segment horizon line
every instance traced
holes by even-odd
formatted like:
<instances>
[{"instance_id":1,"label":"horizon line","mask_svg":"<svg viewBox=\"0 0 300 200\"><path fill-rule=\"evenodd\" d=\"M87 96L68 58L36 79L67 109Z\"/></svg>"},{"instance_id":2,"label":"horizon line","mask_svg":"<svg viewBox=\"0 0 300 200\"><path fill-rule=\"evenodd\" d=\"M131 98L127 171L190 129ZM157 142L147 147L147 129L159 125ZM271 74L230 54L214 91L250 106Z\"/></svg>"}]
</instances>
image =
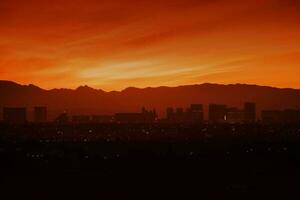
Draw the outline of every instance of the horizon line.
<instances>
[{"instance_id":1,"label":"horizon line","mask_svg":"<svg viewBox=\"0 0 300 200\"><path fill-rule=\"evenodd\" d=\"M225 83L207 82L191 84L185 84L173 86L162 85L160 86L148 86L144 87L128 86L123 89L119 90L109 90L111 91L104 90L100 88L96 88L92 86L86 85L80 85L76 87L72 88L63 88L65 87L57 88L46 89L44 88L39 86L32 83L27 83L29 84L24 83L20 83L16 81L10 80L0 79L0 82L8 82L22 86L27 86L27 87L31 86L38 87L38 88L46 91L57 90L73 90L73 91L77 90L82 87L86 87L91 89L99 91L100 90L107 93L114 92L122 92L130 88L143 90L144 89L150 89L163 88L161 87L168 88L174 88L188 86L199 86L207 84L214 85L226 86L239 85L251 86L266 87L276 89L283 89L296 90L300 90L300 88L285 87L281 87L269 85L261 85L253 83Z\"/></svg>"}]
</instances>

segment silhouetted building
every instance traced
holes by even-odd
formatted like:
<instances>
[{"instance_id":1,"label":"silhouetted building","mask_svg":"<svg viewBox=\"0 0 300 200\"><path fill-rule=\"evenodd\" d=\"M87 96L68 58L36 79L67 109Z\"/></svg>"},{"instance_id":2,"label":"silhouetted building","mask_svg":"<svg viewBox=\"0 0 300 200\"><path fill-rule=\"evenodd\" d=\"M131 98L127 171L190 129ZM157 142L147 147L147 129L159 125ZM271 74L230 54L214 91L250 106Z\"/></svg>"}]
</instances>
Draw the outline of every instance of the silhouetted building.
<instances>
[{"instance_id":1,"label":"silhouetted building","mask_svg":"<svg viewBox=\"0 0 300 200\"><path fill-rule=\"evenodd\" d=\"M5 107L4 109L3 107L3 121L7 123L19 124L26 123L27 121L27 112L26 108L22 107L16 108L9 107Z\"/></svg>"},{"instance_id":2,"label":"silhouetted building","mask_svg":"<svg viewBox=\"0 0 300 200\"><path fill-rule=\"evenodd\" d=\"M142 108L142 112L140 113L116 113L114 117L114 120L119 123L152 123L156 121L157 115L155 110L151 111L148 111L144 108Z\"/></svg>"},{"instance_id":3,"label":"silhouetted building","mask_svg":"<svg viewBox=\"0 0 300 200\"><path fill-rule=\"evenodd\" d=\"M113 116L109 115L93 115L92 118L91 122L92 121L94 123L109 123L113 121Z\"/></svg>"},{"instance_id":4,"label":"silhouetted building","mask_svg":"<svg viewBox=\"0 0 300 200\"><path fill-rule=\"evenodd\" d=\"M48 121L47 120L47 107L35 107L34 110L34 120L36 123L40 123Z\"/></svg>"},{"instance_id":5,"label":"silhouetted building","mask_svg":"<svg viewBox=\"0 0 300 200\"><path fill-rule=\"evenodd\" d=\"M256 104L251 102L246 102L244 105L244 118L245 122L250 123L254 123L256 120Z\"/></svg>"},{"instance_id":6,"label":"silhouetted building","mask_svg":"<svg viewBox=\"0 0 300 200\"><path fill-rule=\"evenodd\" d=\"M175 123L192 123L203 122L204 119L203 108L202 104L191 104L191 106L185 110L187 111L185 113L183 109L184 108L177 108L175 113L173 108L167 108L166 118L168 122Z\"/></svg>"},{"instance_id":7,"label":"silhouetted building","mask_svg":"<svg viewBox=\"0 0 300 200\"><path fill-rule=\"evenodd\" d=\"M174 114L174 109L172 107L168 107L170 108L167 108L166 114L167 112L166 116L167 114L166 118L167 116L167 120L171 120L173 118Z\"/></svg>"},{"instance_id":8,"label":"silhouetted building","mask_svg":"<svg viewBox=\"0 0 300 200\"><path fill-rule=\"evenodd\" d=\"M291 109L287 109L285 110L266 110L262 111L261 115L263 124L264 123L284 123L286 124L293 123L291 124L300 123L300 110Z\"/></svg>"},{"instance_id":9,"label":"silhouetted building","mask_svg":"<svg viewBox=\"0 0 300 200\"><path fill-rule=\"evenodd\" d=\"M282 119L284 123L300 123L300 110L291 109L287 109L283 111L282 114Z\"/></svg>"},{"instance_id":10,"label":"silhouetted building","mask_svg":"<svg viewBox=\"0 0 300 200\"><path fill-rule=\"evenodd\" d=\"M191 104L190 108L188 108L186 113L185 116L185 120L183 120L189 122L193 123L202 122L204 121L204 117L203 106L202 104Z\"/></svg>"},{"instance_id":11,"label":"silhouetted building","mask_svg":"<svg viewBox=\"0 0 300 200\"><path fill-rule=\"evenodd\" d=\"M145 122L147 122L151 123L157 120L157 114L155 109L154 109L151 111L149 111L144 108L142 108L142 114L145 120Z\"/></svg>"},{"instance_id":12,"label":"silhouetted building","mask_svg":"<svg viewBox=\"0 0 300 200\"><path fill-rule=\"evenodd\" d=\"M143 115L140 113L116 113L114 117L115 121L121 123L143 123L144 121Z\"/></svg>"},{"instance_id":13,"label":"silhouetted building","mask_svg":"<svg viewBox=\"0 0 300 200\"><path fill-rule=\"evenodd\" d=\"M209 121L215 123L222 123L226 121L227 106L226 105L214 104L210 104L209 107Z\"/></svg>"},{"instance_id":14,"label":"silhouetted building","mask_svg":"<svg viewBox=\"0 0 300 200\"><path fill-rule=\"evenodd\" d=\"M237 108L231 107L233 108L230 108L226 109L226 114L225 121L228 123L234 124L236 123L240 123L244 122L244 111Z\"/></svg>"},{"instance_id":15,"label":"silhouetted building","mask_svg":"<svg viewBox=\"0 0 300 200\"><path fill-rule=\"evenodd\" d=\"M72 123L89 123L90 121L90 116L86 115L75 115L73 116L72 117Z\"/></svg>"},{"instance_id":16,"label":"silhouetted building","mask_svg":"<svg viewBox=\"0 0 300 200\"><path fill-rule=\"evenodd\" d=\"M282 121L282 111L278 110L263 110L261 114L262 122L265 123L281 123Z\"/></svg>"},{"instance_id":17,"label":"silhouetted building","mask_svg":"<svg viewBox=\"0 0 300 200\"><path fill-rule=\"evenodd\" d=\"M183 116L184 110L183 112L183 108L177 108L176 111L176 115L181 116Z\"/></svg>"},{"instance_id":18,"label":"silhouetted building","mask_svg":"<svg viewBox=\"0 0 300 200\"><path fill-rule=\"evenodd\" d=\"M203 112L203 105L201 104L191 104L190 107L191 111L194 112Z\"/></svg>"},{"instance_id":19,"label":"silhouetted building","mask_svg":"<svg viewBox=\"0 0 300 200\"><path fill-rule=\"evenodd\" d=\"M55 122L60 123L62 124L70 122L69 121L69 117L67 113L65 112L61 114L55 119Z\"/></svg>"}]
</instances>

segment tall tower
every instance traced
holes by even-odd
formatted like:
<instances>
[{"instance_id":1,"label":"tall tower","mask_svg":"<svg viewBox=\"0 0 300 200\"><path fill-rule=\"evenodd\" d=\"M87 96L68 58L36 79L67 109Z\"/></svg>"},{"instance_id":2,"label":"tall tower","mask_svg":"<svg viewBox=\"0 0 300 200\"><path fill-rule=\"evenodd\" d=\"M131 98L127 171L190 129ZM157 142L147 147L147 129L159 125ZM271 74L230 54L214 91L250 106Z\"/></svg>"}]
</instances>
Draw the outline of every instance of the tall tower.
<instances>
[{"instance_id":1,"label":"tall tower","mask_svg":"<svg viewBox=\"0 0 300 200\"><path fill-rule=\"evenodd\" d=\"M34 110L34 120L36 123L40 123L48 121L47 120L47 107L35 107Z\"/></svg>"},{"instance_id":2,"label":"tall tower","mask_svg":"<svg viewBox=\"0 0 300 200\"><path fill-rule=\"evenodd\" d=\"M188 108L189 112L187 112L188 117L191 122L203 122L204 118L203 105L201 104L191 104L190 108L189 109Z\"/></svg>"},{"instance_id":3,"label":"tall tower","mask_svg":"<svg viewBox=\"0 0 300 200\"><path fill-rule=\"evenodd\" d=\"M246 102L244 105L244 119L246 123L254 123L256 120L256 103L250 102Z\"/></svg>"},{"instance_id":4,"label":"tall tower","mask_svg":"<svg viewBox=\"0 0 300 200\"><path fill-rule=\"evenodd\" d=\"M166 113L166 117L169 121L170 120L174 117L174 109L172 107L168 107L170 108L167 108Z\"/></svg>"}]
</instances>

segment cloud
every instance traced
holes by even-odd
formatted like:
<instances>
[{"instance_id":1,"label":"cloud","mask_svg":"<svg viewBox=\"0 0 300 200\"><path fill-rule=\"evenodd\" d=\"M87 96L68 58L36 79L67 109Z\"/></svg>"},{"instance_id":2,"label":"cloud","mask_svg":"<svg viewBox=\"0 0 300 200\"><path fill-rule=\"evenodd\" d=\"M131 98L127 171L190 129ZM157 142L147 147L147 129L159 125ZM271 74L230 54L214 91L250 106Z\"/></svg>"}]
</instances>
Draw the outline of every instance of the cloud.
<instances>
[{"instance_id":1,"label":"cloud","mask_svg":"<svg viewBox=\"0 0 300 200\"><path fill-rule=\"evenodd\" d=\"M0 19L1 23L0 32L0 71L2 79L11 79L19 82L41 84L44 88L59 87L75 87L82 83L103 86L109 89L113 89L135 84L142 87L156 85L194 83L205 80L197 77L210 77L212 82L240 81L249 80L259 83L265 83L260 77L264 75L262 68L277 69L280 65L274 62L262 63L262 57L275 57L299 49L300 44L299 11L299 2L295 0L247 0L243 1L233 0L215 0L211 1L187 0L146 1L136 0L112 0L108 1L88 0L68 0L64 1L54 0L39 1L35 0L1 0L0 5ZM294 56L287 59L281 59L281 64L287 66L290 74L297 67L298 59ZM278 75L274 75L267 80L269 84L279 86ZM300 87L295 79L290 87ZM176 78L176 82L172 80L168 76ZM216 73L221 74L214 78ZM204 81L210 82L208 78Z\"/></svg>"}]
</instances>

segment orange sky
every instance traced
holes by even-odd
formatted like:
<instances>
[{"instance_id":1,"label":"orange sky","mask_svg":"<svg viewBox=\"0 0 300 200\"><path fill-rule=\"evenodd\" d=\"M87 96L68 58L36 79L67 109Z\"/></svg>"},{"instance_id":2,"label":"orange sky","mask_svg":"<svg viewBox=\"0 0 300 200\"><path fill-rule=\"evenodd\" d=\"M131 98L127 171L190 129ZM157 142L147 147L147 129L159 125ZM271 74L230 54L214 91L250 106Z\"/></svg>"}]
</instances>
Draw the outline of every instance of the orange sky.
<instances>
[{"instance_id":1,"label":"orange sky","mask_svg":"<svg viewBox=\"0 0 300 200\"><path fill-rule=\"evenodd\" d=\"M63 0L0 0L0 79L12 80L24 84L32 83L47 89L57 87L67 87L74 88L80 85L86 85L107 90L119 90L129 86L144 87L166 85L170 86L208 82L219 83L246 83L284 87L300 88L300 1L296 0L174 0Z\"/></svg>"}]
</instances>

